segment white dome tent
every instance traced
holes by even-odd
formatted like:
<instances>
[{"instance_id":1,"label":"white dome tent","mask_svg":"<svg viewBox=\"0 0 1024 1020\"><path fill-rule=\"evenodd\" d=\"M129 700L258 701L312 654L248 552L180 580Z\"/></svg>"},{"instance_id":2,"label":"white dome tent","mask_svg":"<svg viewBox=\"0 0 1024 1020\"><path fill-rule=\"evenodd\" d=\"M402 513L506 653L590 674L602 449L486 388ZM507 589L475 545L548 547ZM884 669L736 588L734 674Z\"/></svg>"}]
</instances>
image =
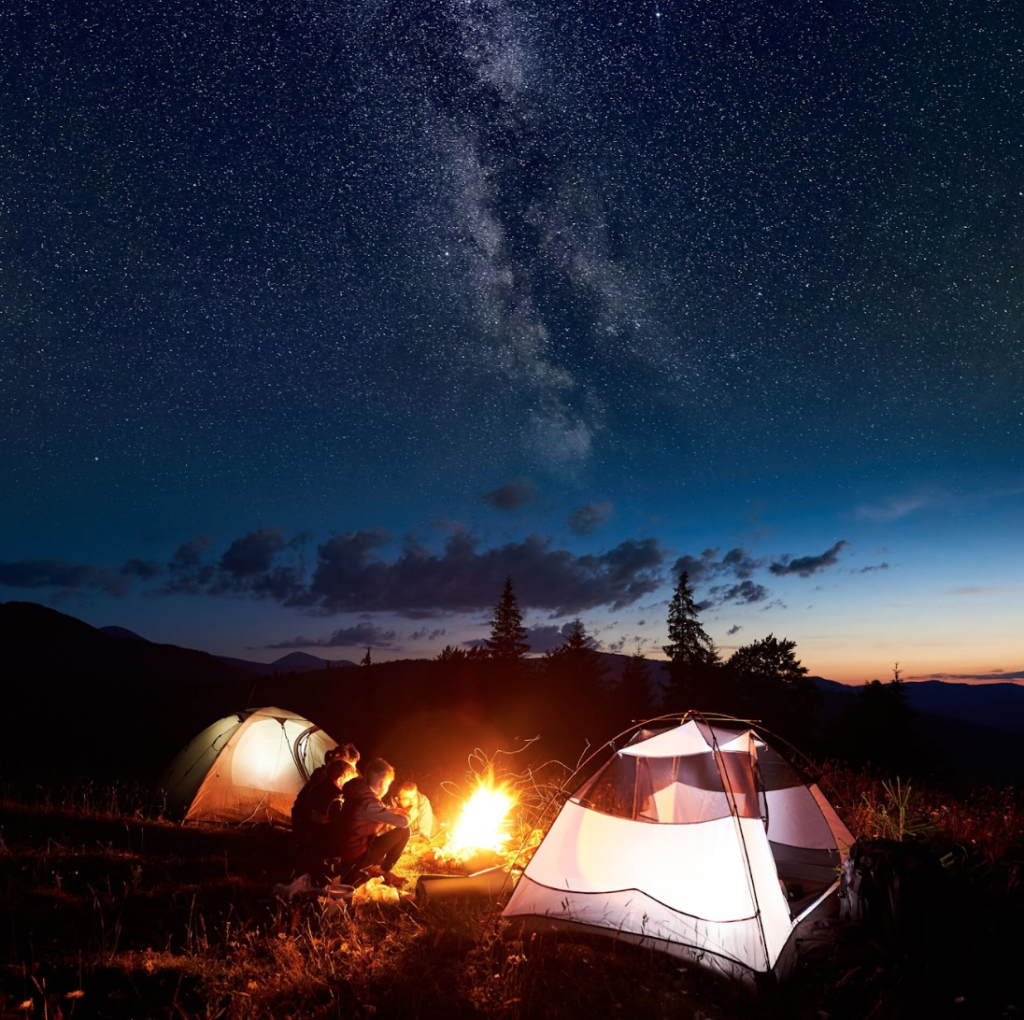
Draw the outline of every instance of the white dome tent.
<instances>
[{"instance_id":1,"label":"white dome tent","mask_svg":"<svg viewBox=\"0 0 1024 1020\"><path fill-rule=\"evenodd\" d=\"M569 798L527 866L502 914L540 932L554 930L603 933L668 952L736 978L754 979L759 975L784 973L793 962L797 925L835 908L841 865L854 838L816 785L746 722L691 713L651 724L664 728L641 730Z\"/></svg>"},{"instance_id":2,"label":"white dome tent","mask_svg":"<svg viewBox=\"0 0 1024 1020\"><path fill-rule=\"evenodd\" d=\"M317 726L297 713L271 707L243 711L218 720L195 737L172 761L160 784L167 791L168 807L185 812L184 822L253 823L291 824L291 808L299 791L336 742Z\"/></svg>"}]
</instances>

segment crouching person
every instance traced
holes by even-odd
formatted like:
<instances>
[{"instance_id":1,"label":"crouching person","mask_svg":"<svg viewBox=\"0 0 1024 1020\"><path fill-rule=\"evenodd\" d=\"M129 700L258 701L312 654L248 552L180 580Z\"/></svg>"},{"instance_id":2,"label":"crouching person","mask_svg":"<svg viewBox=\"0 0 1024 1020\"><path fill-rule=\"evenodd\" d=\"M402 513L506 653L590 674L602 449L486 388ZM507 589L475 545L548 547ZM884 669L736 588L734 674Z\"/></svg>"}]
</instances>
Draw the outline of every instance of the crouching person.
<instances>
[{"instance_id":1,"label":"crouching person","mask_svg":"<svg viewBox=\"0 0 1024 1020\"><path fill-rule=\"evenodd\" d=\"M364 774L346 783L339 824L338 846L340 881L357 886L371 877L382 876L388 884L400 888L406 881L391 871L404 850L409 837L409 813L401 808L386 808L383 801L395 776L393 767L382 759L375 759L366 766Z\"/></svg>"},{"instance_id":2,"label":"crouching person","mask_svg":"<svg viewBox=\"0 0 1024 1020\"><path fill-rule=\"evenodd\" d=\"M319 879L324 871L324 859L334 855L332 835L340 810L343 785L356 775L354 764L340 757L336 757L316 770L297 796L291 814L293 837L299 865Z\"/></svg>"}]
</instances>

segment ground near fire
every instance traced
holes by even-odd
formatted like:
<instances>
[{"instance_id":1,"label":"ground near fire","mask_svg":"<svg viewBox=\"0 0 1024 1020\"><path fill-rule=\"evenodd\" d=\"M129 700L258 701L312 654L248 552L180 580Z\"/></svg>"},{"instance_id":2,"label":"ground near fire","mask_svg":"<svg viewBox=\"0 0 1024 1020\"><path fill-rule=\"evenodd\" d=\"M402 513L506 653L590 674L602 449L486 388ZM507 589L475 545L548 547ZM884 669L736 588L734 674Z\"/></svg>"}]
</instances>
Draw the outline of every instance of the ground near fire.
<instances>
[{"instance_id":1,"label":"ground near fire","mask_svg":"<svg viewBox=\"0 0 1024 1020\"><path fill-rule=\"evenodd\" d=\"M829 765L822 778L855 835L911 839L939 862L923 903L918 899L899 937L835 920L825 923L802 950L800 966L789 983L753 994L660 953L633 948L612 938L519 937L488 894L442 897L416 895L425 875L458 873L461 864L425 850L404 856L397 870L409 883L401 893L373 882L349 899L288 894L295 875L288 831L265 827L183 826L166 818L141 788L86 784L50 790L8 787L4 792L0 860L6 921L0 934L0 1014L4 1017L537 1017L832 1018L1019 1015L1019 987L1013 979L1015 929L1024 901L1020 879L1024 806L1015 791L979 790L969 803ZM466 867L510 865L525 841L513 877L544 826L544 801L560 777L551 769L547 780L534 776L511 814L509 843ZM471 777L458 777L464 793Z\"/></svg>"}]
</instances>

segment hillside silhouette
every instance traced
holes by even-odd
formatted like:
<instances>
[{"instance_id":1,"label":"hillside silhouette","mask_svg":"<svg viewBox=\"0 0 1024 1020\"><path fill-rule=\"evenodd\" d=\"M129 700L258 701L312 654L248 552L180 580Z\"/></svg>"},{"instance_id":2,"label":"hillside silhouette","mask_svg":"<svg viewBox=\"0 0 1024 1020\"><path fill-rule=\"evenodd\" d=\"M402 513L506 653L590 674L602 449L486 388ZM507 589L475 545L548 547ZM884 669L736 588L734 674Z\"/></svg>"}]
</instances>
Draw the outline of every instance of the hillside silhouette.
<instances>
[{"instance_id":1,"label":"hillside silhouette","mask_svg":"<svg viewBox=\"0 0 1024 1020\"><path fill-rule=\"evenodd\" d=\"M97 629L73 617L36 603L0 602L1 675L12 722L0 747L0 774L5 780L66 779L136 779L151 783L189 739L217 719L248 708L276 706L305 715L338 741L353 740L366 755L381 755L422 781L439 783L465 774L467 756L476 748L519 754L510 764L533 767L552 759L569 765L631 724L631 712L621 699L626 656L604 655L572 665L552 658L505 663L482 656L452 656L429 660L399 660L363 666L316 665L298 657L298 671L260 673L207 653L125 636L120 628ZM796 740L801 749L819 758L837 757L958 782L1015 783L1024 772L1010 737L1024 730L1024 690L1012 683L983 687L937 682L904 685L913 726L913 747L899 748L882 733L871 748L871 720L853 741L849 724L862 690L814 677L823 699L814 724ZM649 663L655 693L662 685L664 663ZM892 749L908 751L903 757L884 754Z\"/></svg>"}]
</instances>

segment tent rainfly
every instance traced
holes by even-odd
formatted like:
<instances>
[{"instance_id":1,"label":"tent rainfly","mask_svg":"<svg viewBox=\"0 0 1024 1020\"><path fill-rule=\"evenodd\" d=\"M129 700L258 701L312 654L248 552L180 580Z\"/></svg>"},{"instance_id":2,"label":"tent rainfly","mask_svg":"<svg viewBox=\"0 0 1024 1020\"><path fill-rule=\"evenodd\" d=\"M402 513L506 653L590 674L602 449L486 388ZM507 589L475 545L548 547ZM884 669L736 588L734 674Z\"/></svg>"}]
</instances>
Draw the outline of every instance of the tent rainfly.
<instances>
[{"instance_id":1,"label":"tent rainfly","mask_svg":"<svg viewBox=\"0 0 1024 1020\"><path fill-rule=\"evenodd\" d=\"M218 720L195 737L172 761L161 782L171 808L185 812L184 822L255 823L291 824L291 808L299 791L336 742L317 726L295 713L273 707L242 711Z\"/></svg>"},{"instance_id":2,"label":"tent rainfly","mask_svg":"<svg viewBox=\"0 0 1024 1020\"><path fill-rule=\"evenodd\" d=\"M797 926L835 910L841 867L853 838L817 786L745 722L688 714L668 728L641 730L568 799L530 861L502 914L536 931L556 930L601 933L668 952L734 978L755 981L762 975L783 976L794 964Z\"/></svg>"}]
</instances>

